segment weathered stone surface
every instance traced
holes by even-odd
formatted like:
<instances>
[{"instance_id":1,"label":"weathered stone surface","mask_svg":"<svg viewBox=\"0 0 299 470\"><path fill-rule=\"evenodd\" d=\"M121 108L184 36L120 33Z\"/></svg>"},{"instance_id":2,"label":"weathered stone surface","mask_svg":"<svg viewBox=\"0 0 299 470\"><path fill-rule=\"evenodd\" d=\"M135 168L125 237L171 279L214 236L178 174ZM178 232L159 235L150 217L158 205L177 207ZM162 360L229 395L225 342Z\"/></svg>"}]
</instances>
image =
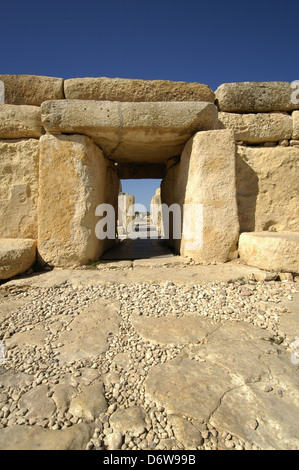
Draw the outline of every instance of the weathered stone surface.
<instances>
[{"instance_id":1,"label":"weathered stone surface","mask_svg":"<svg viewBox=\"0 0 299 470\"><path fill-rule=\"evenodd\" d=\"M177 82L165 80L150 80L130 79L101 77L93 78L76 78L65 80L64 85L65 99L99 100L105 101L136 102L176 101L201 101L214 102L214 94L210 87L199 83Z\"/></svg>"},{"instance_id":2,"label":"weathered stone surface","mask_svg":"<svg viewBox=\"0 0 299 470\"><path fill-rule=\"evenodd\" d=\"M299 104L292 104L291 97L294 90L291 87L291 83L285 82L274 81L272 82L250 82L228 83L220 85L215 93L218 106L220 111L237 112L262 112L285 111L289 111L299 109Z\"/></svg>"},{"instance_id":3,"label":"weathered stone surface","mask_svg":"<svg viewBox=\"0 0 299 470\"><path fill-rule=\"evenodd\" d=\"M55 402L57 413L62 416L68 411L72 399L76 396L77 392L76 388L73 387L67 383L59 383L51 390L53 391L52 400Z\"/></svg>"},{"instance_id":4,"label":"weathered stone surface","mask_svg":"<svg viewBox=\"0 0 299 470\"><path fill-rule=\"evenodd\" d=\"M299 139L299 111L295 111L292 113L293 123L293 131L292 138L295 139Z\"/></svg>"},{"instance_id":5,"label":"weathered stone surface","mask_svg":"<svg viewBox=\"0 0 299 470\"><path fill-rule=\"evenodd\" d=\"M83 419L87 421L92 421L102 413L106 411L108 407L107 402L104 395L104 388L102 382L96 382L83 390L80 394L73 398L70 404L69 411L72 415Z\"/></svg>"},{"instance_id":6,"label":"weathered stone surface","mask_svg":"<svg viewBox=\"0 0 299 470\"><path fill-rule=\"evenodd\" d=\"M194 427L192 423L183 417L174 415L170 415L168 418L168 422L172 425L176 438L184 445L185 449L189 449L193 448L197 449L197 447L203 445L203 439L201 433Z\"/></svg>"},{"instance_id":7,"label":"weathered stone surface","mask_svg":"<svg viewBox=\"0 0 299 470\"><path fill-rule=\"evenodd\" d=\"M81 423L62 430L54 430L44 429L39 426L24 426L20 425L12 426L0 430L0 450L84 450L91 436L93 431L92 427L85 423Z\"/></svg>"},{"instance_id":8,"label":"weathered stone surface","mask_svg":"<svg viewBox=\"0 0 299 470\"><path fill-rule=\"evenodd\" d=\"M236 199L235 174L235 147L233 131L229 130L215 130L213 131L199 132L187 143L182 154L180 163L169 169L161 185L161 193L162 201L170 206L174 203L180 203L183 219L182 240L176 240L172 242L177 250L181 255L191 257L195 260L203 262L223 262L236 257L236 248L239 232L239 228ZM187 211L189 205L194 211L192 218ZM187 209L183 208L183 204L187 205ZM202 218L200 211L202 206Z\"/></svg>"},{"instance_id":9,"label":"weathered stone surface","mask_svg":"<svg viewBox=\"0 0 299 470\"><path fill-rule=\"evenodd\" d=\"M217 407L220 399L228 389L232 388L240 384L239 380L231 377L228 371L209 361L202 363L180 356L179 357L164 364L160 364L151 368L145 383L146 396L157 403L165 407L168 413L187 415L196 419L207 420L212 413Z\"/></svg>"},{"instance_id":10,"label":"weathered stone surface","mask_svg":"<svg viewBox=\"0 0 299 470\"><path fill-rule=\"evenodd\" d=\"M91 260L97 259L102 253L104 249L103 241L99 240L96 236L95 230L98 219L95 215L95 210L98 205L105 202L105 193L106 163L101 151L86 137L77 135L73 136L57 136L45 135L40 138L40 164L39 209L39 223L38 246L39 254L43 260L56 266L68 266L76 264L84 264Z\"/></svg>"},{"instance_id":11,"label":"weathered stone surface","mask_svg":"<svg viewBox=\"0 0 299 470\"><path fill-rule=\"evenodd\" d=\"M33 327L30 331L15 333L11 338L6 341L8 347L12 347L17 346L21 349L25 348L29 346L40 348L43 347L45 338L47 337L47 332L42 324L38 324L33 326Z\"/></svg>"},{"instance_id":12,"label":"weathered stone surface","mask_svg":"<svg viewBox=\"0 0 299 470\"><path fill-rule=\"evenodd\" d=\"M0 367L0 383L3 387L8 388L14 389L19 388L30 385L33 381L35 376L20 372L10 369L11 370L6 370Z\"/></svg>"},{"instance_id":13,"label":"weathered stone surface","mask_svg":"<svg viewBox=\"0 0 299 470\"><path fill-rule=\"evenodd\" d=\"M278 141L291 138L293 129L293 121L291 116L281 113L268 113L246 114L237 114L235 113L219 112L219 120L223 127L234 131L236 141L237 140L252 143L268 142L273 141L279 142Z\"/></svg>"},{"instance_id":14,"label":"weathered stone surface","mask_svg":"<svg viewBox=\"0 0 299 470\"><path fill-rule=\"evenodd\" d=\"M36 259L36 243L34 240L26 239L0 239L0 279L8 279L18 274L22 274L27 270L35 263Z\"/></svg>"},{"instance_id":15,"label":"weathered stone surface","mask_svg":"<svg viewBox=\"0 0 299 470\"><path fill-rule=\"evenodd\" d=\"M299 274L299 232L281 232L277 233L273 232L253 232L249 233L242 233L239 242L239 251L241 259L248 264L254 266L279 272L291 272Z\"/></svg>"},{"instance_id":16,"label":"weathered stone surface","mask_svg":"<svg viewBox=\"0 0 299 470\"><path fill-rule=\"evenodd\" d=\"M178 318L174 316L156 318L152 317L134 316L131 319L133 325L136 331L146 340L162 344L173 344L177 345L181 344L201 341L217 327L210 322L209 320L191 315L189 315L184 317Z\"/></svg>"},{"instance_id":17,"label":"weathered stone surface","mask_svg":"<svg viewBox=\"0 0 299 470\"><path fill-rule=\"evenodd\" d=\"M84 134L90 137L101 147L108 158L120 162L149 162L153 163L164 162L170 157L180 154L186 141L197 131L217 128L217 110L214 104L205 102L167 102L133 103L85 101L77 100L65 100L63 101L50 101L42 104L42 122L46 130L52 133Z\"/></svg>"},{"instance_id":18,"label":"weathered stone surface","mask_svg":"<svg viewBox=\"0 0 299 470\"><path fill-rule=\"evenodd\" d=\"M119 432L112 432L105 437L104 442L105 445L108 450L118 450L120 449L123 442L123 437L121 433Z\"/></svg>"},{"instance_id":19,"label":"weathered stone surface","mask_svg":"<svg viewBox=\"0 0 299 470\"><path fill-rule=\"evenodd\" d=\"M47 385L41 385L30 390L23 395L20 400L20 408L26 408L29 410L26 415L27 418L50 418L56 410L56 406L53 400L47 396L48 390Z\"/></svg>"},{"instance_id":20,"label":"weathered stone surface","mask_svg":"<svg viewBox=\"0 0 299 470\"><path fill-rule=\"evenodd\" d=\"M63 79L42 76L26 75L0 75L0 79L5 85L5 104L40 106L42 102L49 100L58 100L64 98L63 91Z\"/></svg>"},{"instance_id":21,"label":"weathered stone surface","mask_svg":"<svg viewBox=\"0 0 299 470\"><path fill-rule=\"evenodd\" d=\"M70 324L71 331L63 331L60 335L56 343L64 345L57 349L60 361L65 362L69 362L73 360L79 360L88 359L99 355L107 349L108 344L107 339L110 332L114 332L118 329L120 320L117 310L113 304L103 300L99 300L82 311Z\"/></svg>"},{"instance_id":22,"label":"weathered stone surface","mask_svg":"<svg viewBox=\"0 0 299 470\"><path fill-rule=\"evenodd\" d=\"M219 407L214 414L211 421L213 425L219 428L228 429L243 440L251 442L265 450L299 450L299 436L298 427L299 411L296 403L287 396L281 397L275 393L265 393L263 390L265 384L250 384L229 392L223 398ZM254 430L250 427L250 422L253 418L257 421L258 427Z\"/></svg>"},{"instance_id":23,"label":"weathered stone surface","mask_svg":"<svg viewBox=\"0 0 299 470\"><path fill-rule=\"evenodd\" d=\"M44 133L41 121L41 116L40 107L35 106L2 105L0 108L0 138L3 139L34 138L38 138Z\"/></svg>"},{"instance_id":24,"label":"weathered stone surface","mask_svg":"<svg viewBox=\"0 0 299 470\"><path fill-rule=\"evenodd\" d=\"M261 231L271 229L282 231L290 230L294 231L299 230L298 199L299 185L298 171L299 149L292 147L281 147L271 148L238 146L236 155L237 195L240 228L240 232L249 231Z\"/></svg>"},{"instance_id":25,"label":"weathered stone surface","mask_svg":"<svg viewBox=\"0 0 299 470\"><path fill-rule=\"evenodd\" d=\"M39 154L39 141L35 139L28 140L0 141L0 211L1 215L0 238L28 238L37 239L37 210L38 188Z\"/></svg>"},{"instance_id":26,"label":"weathered stone surface","mask_svg":"<svg viewBox=\"0 0 299 470\"><path fill-rule=\"evenodd\" d=\"M146 413L143 408L138 406L134 406L124 409L119 409L111 416L110 421L110 425L114 432L120 432L123 436L126 432L130 432L133 436L138 437L145 432L146 428L146 423L145 421Z\"/></svg>"}]
</instances>

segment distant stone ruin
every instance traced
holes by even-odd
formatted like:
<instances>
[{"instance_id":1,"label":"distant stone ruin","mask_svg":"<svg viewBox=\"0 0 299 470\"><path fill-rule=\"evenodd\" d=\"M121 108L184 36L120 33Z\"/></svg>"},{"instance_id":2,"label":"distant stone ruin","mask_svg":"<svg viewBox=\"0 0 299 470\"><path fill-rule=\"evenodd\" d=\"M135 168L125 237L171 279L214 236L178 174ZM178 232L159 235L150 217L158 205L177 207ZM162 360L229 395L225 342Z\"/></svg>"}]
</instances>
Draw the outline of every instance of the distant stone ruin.
<instances>
[{"instance_id":1,"label":"distant stone ruin","mask_svg":"<svg viewBox=\"0 0 299 470\"><path fill-rule=\"evenodd\" d=\"M169 206L199 205L203 206L202 247L196 250L189 250L183 221L180 238L174 238L170 232L168 242L178 253L203 263L222 263L241 256L246 263L263 268L299 273L298 233L299 229L298 199L299 189L299 100L292 82L248 82L223 84L214 93L209 86L197 83L99 78L64 79L27 75L0 75L0 215L0 280L30 268L37 255L40 262L62 267L81 265L100 258L116 241L97 239L95 232L97 222L96 209L99 204L111 204L117 212L120 179L135 178L161 178L161 203Z\"/></svg>"}]
</instances>

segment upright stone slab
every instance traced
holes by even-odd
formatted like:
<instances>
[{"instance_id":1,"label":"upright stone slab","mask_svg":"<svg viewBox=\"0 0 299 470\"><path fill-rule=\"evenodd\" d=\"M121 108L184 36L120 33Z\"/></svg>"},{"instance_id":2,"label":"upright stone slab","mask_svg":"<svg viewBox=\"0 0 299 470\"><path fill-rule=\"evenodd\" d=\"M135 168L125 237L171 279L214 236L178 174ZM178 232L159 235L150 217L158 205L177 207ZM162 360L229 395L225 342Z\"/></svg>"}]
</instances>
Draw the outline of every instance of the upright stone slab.
<instances>
[{"instance_id":1,"label":"upright stone slab","mask_svg":"<svg viewBox=\"0 0 299 470\"><path fill-rule=\"evenodd\" d=\"M37 239L37 209L39 169L39 141L35 139L29 139L27 140L0 140L0 212L1 216L0 233L0 237L5 238L22 238Z\"/></svg>"},{"instance_id":2,"label":"upright stone slab","mask_svg":"<svg viewBox=\"0 0 299 470\"><path fill-rule=\"evenodd\" d=\"M39 210L39 224L38 249L40 257L46 262L56 266L67 266L84 264L91 260L97 259L102 253L104 248L103 241L97 239L95 232L96 224L99 220L95 215L95 210L98 205L105 202L105 192L106 162L101 152L88 137L78 135L62 136L44 135L40 140L40 165Z\"/></svg>"},{"instance_id":3,"label":"upright stone slab","mask_svg":"<svg viewBox=\"0 0 299 470\"><path fill-rule=\"evenodd\" d=\"M234 136L232 130L201 131L188 141L182 154L180 164L169 170L169 174L162 183L162 201L171 204L176 202L180 204L183 213L182 234L180 245L180 254L191 257L196 260L204 263L225 262L237 256L237 244L239 233L239 227L236 198L235 173L235 151ZM191 210L190 215L186 214L186 207ZM173 245L178 246L178 241ZM202 218L200 212L202 206Z\"/></svg>"}]
</instances>

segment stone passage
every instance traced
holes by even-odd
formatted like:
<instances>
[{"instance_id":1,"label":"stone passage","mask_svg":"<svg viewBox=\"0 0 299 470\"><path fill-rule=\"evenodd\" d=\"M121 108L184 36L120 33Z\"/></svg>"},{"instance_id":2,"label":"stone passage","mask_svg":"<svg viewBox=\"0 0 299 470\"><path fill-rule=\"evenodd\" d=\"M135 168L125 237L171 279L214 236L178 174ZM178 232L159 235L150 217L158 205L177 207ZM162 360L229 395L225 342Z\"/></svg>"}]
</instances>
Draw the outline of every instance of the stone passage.
<instances>
[{"instance_id":1,"label":"stone passage","mask_svg":"<svg viewBox=\"0 0 299 470\"><path fill-rule=\"evenodd\" d=\"M263 268L261 262L266 245L260 236L255 239L260 256L239 249L239 235L245 232L277 232L277 242L282 252L278 266L266 268L298 273L298 256L293 249L291 261L281 248L284 244L280 236L290 240L289 231L297 247L299 226L298 205L299 105L293 98L294 91L290 82L251 82L223 84L214 92L206 85L195 83L99 78L64 79L24 75L0 75L0 208L1 218L0 237L4 239L27 239L36 241L39 262L64 267L84 264L99 259L117 241L113 238L100 240L96 237L95 228L101 217L95 214L99 204L109 204L114 207L116 220L121 178L161 178L161 213L152 214L161 230L173 204L182 214L178 236L170 225L166 240L180 255L190 257L201 263L222 263L240 256L249 264ZM186 206L192 215L197 207L201 207L201 218L186 219Z\"/></svg>"}]
</instances>

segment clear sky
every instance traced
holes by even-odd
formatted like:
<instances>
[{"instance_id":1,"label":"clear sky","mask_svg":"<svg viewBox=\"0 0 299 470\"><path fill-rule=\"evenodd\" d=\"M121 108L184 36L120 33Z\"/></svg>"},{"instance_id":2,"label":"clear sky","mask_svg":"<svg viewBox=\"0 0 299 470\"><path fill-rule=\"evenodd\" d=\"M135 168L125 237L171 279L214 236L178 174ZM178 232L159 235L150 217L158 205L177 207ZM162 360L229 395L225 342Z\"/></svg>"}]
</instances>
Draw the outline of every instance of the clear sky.
<instances>
[{"instance_id":1,"label":"clear sky","mask_svg":"<svg viewBox=\"0 0 299 470\"><path fill-rule=\"evenodd\" d=\"M64 78L105 76L111 77L151 79L165 79L177 81L198 82L208 84L214 91L221 83L244 81L288 81L299 80L299 0L280 1L256 0L247 1L217 0L212 1L190 0L179 1L173 0L116 0L112 1L92 0L42 0L13 0L4 2L0 0L0 31L1 51L0 74L29 74L55 76ZM144 202L145 187L152 185L152 193L156 188L158 182L140 181L134 194L140 203Z\"/></svg>"}]
</instances>

